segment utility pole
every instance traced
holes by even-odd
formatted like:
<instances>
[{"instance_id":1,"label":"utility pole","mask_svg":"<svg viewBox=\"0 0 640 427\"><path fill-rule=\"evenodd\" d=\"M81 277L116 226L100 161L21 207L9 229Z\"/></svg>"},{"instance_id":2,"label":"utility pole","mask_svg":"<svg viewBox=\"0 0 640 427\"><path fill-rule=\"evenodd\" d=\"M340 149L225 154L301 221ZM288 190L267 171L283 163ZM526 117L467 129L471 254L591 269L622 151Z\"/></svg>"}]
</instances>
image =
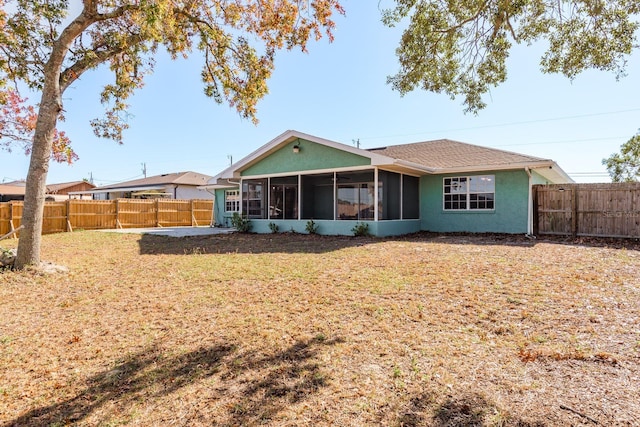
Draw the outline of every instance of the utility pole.
<instances>
[{"instance_id":1,"label":"utility pole","mask_svg":"<svg viewBox=\"0 0 640 427\"><path fill-rule=\"evenodd\" d=\"M359 149L360 147L360 140L359 137L356 141L356 139L352 139L352 142L355 147Z\"/></svg>"},{"instance_id":2,"label":"utility pole","mask_svg":"<svg viewBox=\"0 0 640 427\"><path fill-rule=\"evenodd\" d=\"M147 176L146 163L141 163L142 167L142 172L144 176L145 179Z\"/></svg>"},{"instance_id":3,"label":"utility pole","mask_svg":"<svg viewBox=\"0 0 640 427\"><path fill-rule=\"evenodd\" d=\"M229 161L229 165L232 166L233 164L233 159L232 155L227 155L227 157Z\"/></svg>"}]
</instances>

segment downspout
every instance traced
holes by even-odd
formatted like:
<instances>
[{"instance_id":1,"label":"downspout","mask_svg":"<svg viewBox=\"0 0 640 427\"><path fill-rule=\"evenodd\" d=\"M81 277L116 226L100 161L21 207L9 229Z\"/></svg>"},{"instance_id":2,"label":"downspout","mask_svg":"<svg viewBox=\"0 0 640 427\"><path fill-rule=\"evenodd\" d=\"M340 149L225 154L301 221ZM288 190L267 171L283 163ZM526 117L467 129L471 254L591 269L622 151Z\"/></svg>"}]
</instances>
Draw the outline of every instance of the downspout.
<instances>
[{"instance_id":1,"label":"downspout","mask_svg":"<svg viewBox=\"0 0 640 427\"><path fill-rule=\"evenodd\" d=\"M533 236L533 204L532 183L532 179L533 179L530 167L525 167L525 171L528 176L528 198L527 221L527 232L524 236L531 239L535 239L535 236Z\"/></svg>"},{"instance_id":2,"label":"downspout","mask_svg":"<svg viewBox=\"0 0 640 427\"><path fill-rule=\"evenodd\" d=\"M209 194L213 195L212 212L212 214L210 224L210 228L213 228L215 225L214 221L215 219L215 209L216 199L215 190L214 188L213 193L207 188L205 188L205 192L206 190Z\"/></svg>"}]
</instances>

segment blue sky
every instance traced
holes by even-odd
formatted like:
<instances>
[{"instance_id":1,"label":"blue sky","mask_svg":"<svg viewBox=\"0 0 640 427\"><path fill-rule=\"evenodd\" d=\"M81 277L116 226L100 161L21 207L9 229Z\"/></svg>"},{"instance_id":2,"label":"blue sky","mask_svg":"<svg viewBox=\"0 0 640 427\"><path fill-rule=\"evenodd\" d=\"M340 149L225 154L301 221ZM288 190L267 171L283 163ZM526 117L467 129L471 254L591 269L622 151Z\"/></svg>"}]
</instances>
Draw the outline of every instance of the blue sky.
<instances>
[{"instance_id":1,"label":"blue sky","mask_svg":"<svg viewBox=\"0 0 640 427\"><path fill-rule=\"evenodd\" d=\"M545 46L518 47L512 52L508 66L509 80L486 96L487 108L476 115L464 114L461 100L452 100L447 96L417 90L403 98L386 83L386 77L398 71L395 51L401 32L382 26L377 2L345 0L346 17L336 17L337 27L333 44L324 39L309 45L309 53L281 52L276 61L276 69L269 83L270 93L259 104L257 127L225 105L218 105L203 94L200 73L201 62L197 54L186 60L171 61L165 54L159 56L154 75L147 77L146 86L131 99L131 122L123 145L94 137L88 122L104 112L99 100L100 88L112 78L105 69L90 71L64 94L64 104L67 120L59 127L67 132L80 159L72 165L51 163L47 183L67 182L92 177L97 185L103 185L142 177L142 164L146 165L147 176L188 170L214 175L229 165L229 156L237 161L290 128L346 144L359 139L361 148L367 148L445 138L553 159L578 182L605 182L609 180L601 160L619 149L640 128L640 55L637 51L629 60L626 76L617 82L613 73L587 71L572 81L558 75L544 75L539 70L539 60ZM9 153L0 150L0 182L26 178L29 159L19 150ZM30 100L37 101L37 94L30 94Z\"/></svg>"}]
</instances>

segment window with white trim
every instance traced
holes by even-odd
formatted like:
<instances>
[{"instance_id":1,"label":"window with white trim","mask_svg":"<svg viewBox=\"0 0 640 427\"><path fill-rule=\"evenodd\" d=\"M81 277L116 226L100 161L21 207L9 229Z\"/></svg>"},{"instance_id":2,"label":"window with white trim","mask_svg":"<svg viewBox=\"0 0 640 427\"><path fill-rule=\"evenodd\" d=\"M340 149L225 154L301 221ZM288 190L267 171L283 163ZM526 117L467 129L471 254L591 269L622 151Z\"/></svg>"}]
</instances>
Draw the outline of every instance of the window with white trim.
<instances>
[{"instance_id":1,"label":"window with white trim","mask_svg":"<svg viewBox=\"0 0 640 427\"><path fill-rule=\"evenodd\" d=\"M240 190L225 190L225 212L240 212Z\"/></svg>"},{"instance_id":2,"label":"window with white trim","mask_svg":"<svg viewBox=\"0 0 640 427\"><path fill-rule=\"evenodd\" d=\"M495 175L482 175L480 176L448 177L443 179L443 206L444 210L493 210L495 207Z\"/></svg>"}]
</instances>

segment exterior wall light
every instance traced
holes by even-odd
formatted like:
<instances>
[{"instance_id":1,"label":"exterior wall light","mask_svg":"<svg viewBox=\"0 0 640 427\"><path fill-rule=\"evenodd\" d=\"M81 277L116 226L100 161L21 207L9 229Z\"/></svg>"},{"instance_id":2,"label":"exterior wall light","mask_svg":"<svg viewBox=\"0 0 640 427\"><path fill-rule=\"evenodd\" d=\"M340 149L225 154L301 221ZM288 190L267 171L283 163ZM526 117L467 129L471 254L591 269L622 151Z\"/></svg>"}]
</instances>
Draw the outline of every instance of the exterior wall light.
<instances>
[{"instance_id":1,"label":"exterior wall light","mask_svg":"<svg viewBox=\"0 0 640 427\"><path fill-rule=\"evenodd\" d=\"M293 146L293 153L299 153L301 149L299 145L297 144Z\"/></svg>"}]
</instances>

